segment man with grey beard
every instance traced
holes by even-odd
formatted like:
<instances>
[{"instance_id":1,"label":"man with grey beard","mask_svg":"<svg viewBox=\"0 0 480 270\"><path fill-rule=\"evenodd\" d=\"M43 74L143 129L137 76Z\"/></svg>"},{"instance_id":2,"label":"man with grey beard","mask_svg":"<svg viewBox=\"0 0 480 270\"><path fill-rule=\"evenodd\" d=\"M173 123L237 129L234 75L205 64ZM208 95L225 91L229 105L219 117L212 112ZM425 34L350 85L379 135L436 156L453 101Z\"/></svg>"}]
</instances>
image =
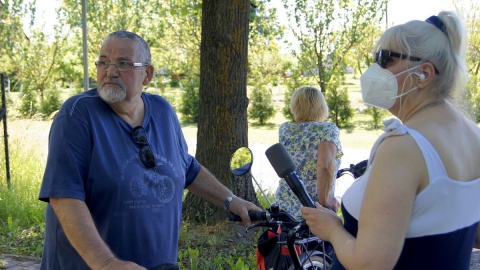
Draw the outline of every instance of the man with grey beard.
<instances>
[{"instance_id":1,"label":"man with grey beard","mask_svg":"<svg viewBox=\"0 0 480 270\"><path fill-rule=\"evenodd\" d=\"M39 198L48 203L46 214L46 233L41 268L50 270L63 269L146 269L163 264L176 265L183 193L185 188L240 216L244 225L250 225L248 211L261 209L251 203L236 197L189 153L176 113L163 97L143 92L143 88L149 84L154 74L149 46L139 35L125 31L118 31L110 34L104 39L96 62L98 89L93 89L72 97L64 103L52 125L49 138L49 153Z\"/></svg>"}]
</instances>

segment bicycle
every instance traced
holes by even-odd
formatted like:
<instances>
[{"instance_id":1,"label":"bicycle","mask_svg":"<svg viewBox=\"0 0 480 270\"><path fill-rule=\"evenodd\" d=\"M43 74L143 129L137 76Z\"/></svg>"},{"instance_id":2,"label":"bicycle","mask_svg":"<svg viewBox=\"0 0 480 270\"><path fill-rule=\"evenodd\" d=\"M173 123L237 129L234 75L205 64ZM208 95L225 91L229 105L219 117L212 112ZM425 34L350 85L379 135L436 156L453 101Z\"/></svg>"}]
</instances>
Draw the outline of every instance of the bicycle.
<instances>
[{"instance_id":1,"label":"bicycle","mask_svg":"<svg viewBox=\"0 0 480 270\"><path fill-rule=\"evenodd\" d=\"M328 270L332 262L333 249L330 244L311 234L307 225L304 220L298 220L287 212L279 208L278 204L269 202L271 206L262 212L250 211L249 215L252 221L259 221L261 222L250 226L246 229L247 232L252 229L258 227L267 227L267 230L259 237L257 247L257 265L259 270L272 269L309 269ZM233 174L239 176L249 173L253 162L253 155L251 151L248 147L240 147L235 151L230 160L230 166ZM233 221L241 221L240 217L228 212L229 219ZM251 175L253 179L262 193L268 201L268 199L255 178Z\"/></svg>"}]
</instances>

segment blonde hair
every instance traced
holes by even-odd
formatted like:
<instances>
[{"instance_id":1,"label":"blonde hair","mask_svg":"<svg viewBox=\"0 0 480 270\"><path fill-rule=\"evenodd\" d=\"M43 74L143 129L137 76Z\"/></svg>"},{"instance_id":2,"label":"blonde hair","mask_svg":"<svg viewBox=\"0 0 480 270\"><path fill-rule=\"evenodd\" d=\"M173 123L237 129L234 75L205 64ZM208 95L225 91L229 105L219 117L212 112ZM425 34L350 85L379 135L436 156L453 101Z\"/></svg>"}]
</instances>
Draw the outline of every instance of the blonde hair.
<instances>
[{"instance_id":1,"label":"blonde hair","mask_svg":"<svg viewBox=\"0 0 480 270\"><path fill-rule=\"evenodd\" d=\"M295 121L299 122L324 121L328 117L329 111L328 106L322 93L318 88L308 86L304 86L296 90L292 95L290 103L290 109L294 117Z\"/></svg>"},{"instance_id":2,"label":"blonde hair","mask_svg":"<svg viewBox=\"0 0 480 270\"><path fill-rule=\"evenodd\" d=\"M465 54L466 48L466 36L467 31L461 19L454 12L446 11L442 11L435 18L440 20L440 25L429 22L416 20L392 27L385 31L375 47L375 52L381 49L386 49L411 56L420 58L425 62L429 62L433 64L439 73L432 82L433 95L452 101L454 100L454 90L464 91L468 73ZM409 66L414 67L420 63L411 60Z\"/></svg>"}]
</instances>

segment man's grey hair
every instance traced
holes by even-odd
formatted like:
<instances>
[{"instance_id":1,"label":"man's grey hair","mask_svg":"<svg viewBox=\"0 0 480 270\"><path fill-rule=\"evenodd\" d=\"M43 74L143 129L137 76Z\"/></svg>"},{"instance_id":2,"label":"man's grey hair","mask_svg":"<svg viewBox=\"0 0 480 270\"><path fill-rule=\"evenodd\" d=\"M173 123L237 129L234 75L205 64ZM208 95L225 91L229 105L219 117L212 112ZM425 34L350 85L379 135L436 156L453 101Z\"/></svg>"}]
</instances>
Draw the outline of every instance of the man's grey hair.
<instances>
[{"instance_id":1,"label":"man's grey hair","mask_svg":"<svg viewBox=\"0 0 480 270\"><path fill-rule=\"evenodd\" d=\"M124 39L133 40L137 42L140 46L140 52L141 61L145 63L151 64L151 54L150 49L148 45L144 39L138 35L134 33L123 30L118 30L120 31L116 31L109 34L105 37L104 41L110 39Z\"/></svg>"}]
</instances>

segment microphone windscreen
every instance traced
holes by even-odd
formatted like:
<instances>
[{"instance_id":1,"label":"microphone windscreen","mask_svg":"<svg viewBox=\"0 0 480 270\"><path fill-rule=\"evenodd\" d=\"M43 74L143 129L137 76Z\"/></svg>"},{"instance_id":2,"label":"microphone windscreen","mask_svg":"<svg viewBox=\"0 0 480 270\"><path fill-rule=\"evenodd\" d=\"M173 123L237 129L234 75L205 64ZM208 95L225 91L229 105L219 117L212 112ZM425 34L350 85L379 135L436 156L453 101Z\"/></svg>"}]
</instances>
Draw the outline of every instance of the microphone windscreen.
<instances>
[{"instance_id":1,"label":"microphone windscreen","mask_svg":"<svg viewBox=\"0 0 480 270\"><path fill-rule=\"evenodd\" d=\"M296 170L296 166L290 155L282 143L277 143L268 148L265 153L270 163L279 177L284 178L285 175L292 172Z\"/></svg>"}]
</instances>

